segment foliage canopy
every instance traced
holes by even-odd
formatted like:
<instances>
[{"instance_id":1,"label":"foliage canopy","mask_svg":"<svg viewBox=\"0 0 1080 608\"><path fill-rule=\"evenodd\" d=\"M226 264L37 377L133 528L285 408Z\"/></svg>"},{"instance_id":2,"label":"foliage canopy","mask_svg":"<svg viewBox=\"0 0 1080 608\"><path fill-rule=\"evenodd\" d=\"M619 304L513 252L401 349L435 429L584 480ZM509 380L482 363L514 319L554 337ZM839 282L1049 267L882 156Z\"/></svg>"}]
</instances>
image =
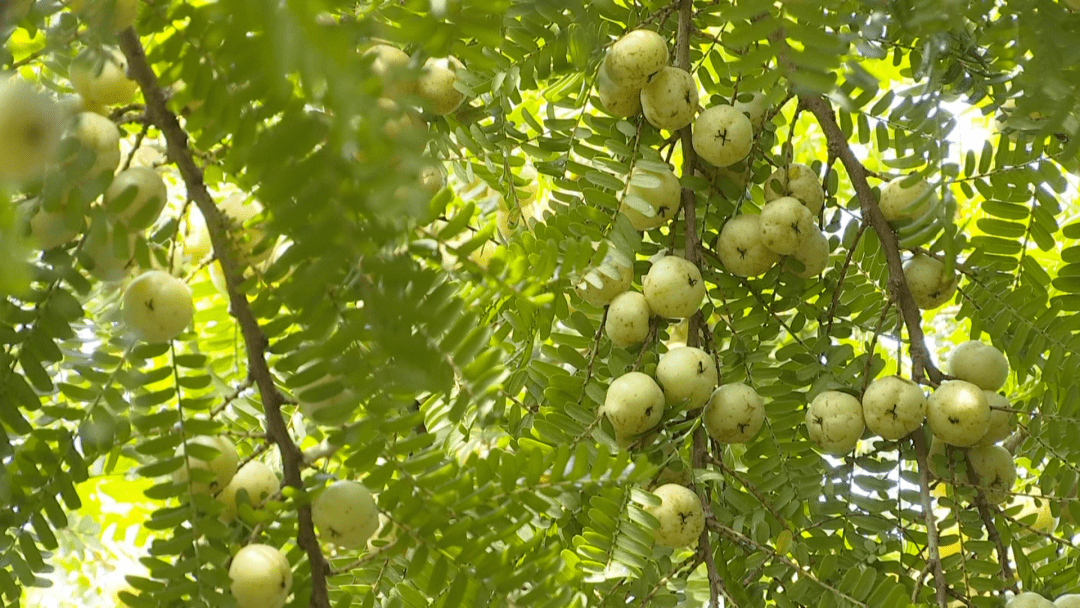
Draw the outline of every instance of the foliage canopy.
<instances>
[{"instance_id":1,"label":"foliage canopy","mask_svg":"<svg viewBox=\"0 0 1080 608\"><path fill-rule=\"evenodd\" d=\"M227 563L241 546L256 542L283 548L295 572L289 606L497 606L706 605L720 597L733 606L1001 606L1005 592L1036 591L1050 598L1080 590L1080 500L1080 229L1075 202L1080 160L1080 15L1055 0L790 0L650 0L142 1L134 26L118 33L61 0L0 1L0 67L75 108L68 72L82 50L117 46L140 89L133 103L98 109L122 128L124 166L154 166L169 185L166 211L122 253L129 270L117 280L102 280L90 255L109 211L96 201L112 178L89 179L93 153L63 145L49 177L0 185L0 504L0 596L6 606L47 596L63 570L75 571L75 601L100 606L103 536L137 547L140 565L115 598L135 607L232 606ZM947 354L968 338L990 343L1006 355L1011 371L1003 389L1015 427L1004 441L1019 471L1008 503L992 504L977 485L935 479L928 431L889 441L866 432L853 453L827 456L808 439L804 412L817 394L835 389L860 397L872 379L898 373L931 389L947 378ZM598 70L615 39L639 27L658 31L670 47L671 63L694 74L702 109L762 93L767 111L746 159L719 171L693 154L689 126L674 133L604 112L597 93ZM654 374L660 356L678 342L710 352L722 384L746 383L765 401L765 425L749 443L726 445L708 438L698 408L670 403L657 427L642 437L618 438L599 409L611 380L631 370ZM826 270L805 280L788 261L750 279L728 273L718 256L721 229L738 213L760 213L769 175L794 163L806 165L825 187L825 206L815 219L829 241ZM700 267L708 295L689 322L653 317L644 345L616 348L602 330L608 309L584 301L574 288L614 251L632 260L637 291L655 256L677 251ZM258 458L282 474L282 489L259 509L240 498L234 523L221 521L222 504L171 477L186 464L177 447L198 435L227 435L244 461ZM195 304L195 324L170 343L144 344L125 323L119 307L127 281L149 268L166 268L190 284ZM317 541L310 515L311 496L333 479L360 480L375 494L384 525L364 550L345 551ZM675 550L654 545L653 486L672 481L690 486L704 503L707 525L698 545ZM401 117L419 97L398 89L392 105L378 100L395 82L419 75L426 58L460 59L456 87L466 101L446 116ZM619 210L631 185L655 187L632 171L668 166L680 177L682 207L675 220L640 233ZM936 311L917 309L900 264L916 253L930 254L959 277L957 294ZM876 203L885 182L915 173L943 203L912 222L887 223ZM83 202L70 221L91 228L44 252L22 236L27 214ZM386 80L363 51L377 41L404 49L412 59ZM233 225L216 207L234 193L256 198L263 208ZM213 256L184 255L197 210L206 218ZM1020 504L1043 496L1056 522L1050 527ZM123 251L128 232L118 224L110 248ZM119 517L104 502L127 503Z\"/></svg>"}]
</instances>

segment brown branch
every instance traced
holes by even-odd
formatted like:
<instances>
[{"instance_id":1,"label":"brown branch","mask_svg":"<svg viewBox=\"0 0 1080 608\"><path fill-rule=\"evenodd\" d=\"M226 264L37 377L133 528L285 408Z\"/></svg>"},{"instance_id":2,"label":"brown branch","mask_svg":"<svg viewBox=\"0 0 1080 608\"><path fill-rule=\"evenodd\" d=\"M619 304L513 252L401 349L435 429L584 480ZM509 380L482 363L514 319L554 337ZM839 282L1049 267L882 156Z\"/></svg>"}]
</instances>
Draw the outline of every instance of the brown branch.
<instances>
[{"instance_id":1,"label":"brown branch","mask_svg":"<svg viewBox=\"0 0 1080 608\"><path fill-rule=\"evenodd\" d=\"M238 289L242 281L242 268L231 253L226 219L215 203L205 183L203 172L195 162L185 133L179 123L176 115L167 108L165 96L147 59L141 42L133 29L129 28L119 34L119 44L128 61L130 75L139 85L145 98L148 119L166 136L168 158L179 168L189 194L204 216L212 243L225 276L231 312L240 327L248 355L249 376L258 388L266 415L267 433L278 447L282 459L285 484L303 492L304 483L301 477L303 454L291 437L281 411L285 398L276 386L266 360L268 342L244 294ZM326 579L329 569L315 534L309 505L301 504L298 508L297 544L306 551L311 567L312 587L310 608L330 608Z\"/></svg>"},{"instance_id":2,"label":"brown branch","mask_svg":"<svg viewBox=\"0 0 1080 608\"><path fill-rule=\"evenodd\" d=\"M947 608L946 592L948 587L941 564L939 548L939 534L933 512L929 486L928 447L923 433L918 431L912 434L915 449L920 489L922 511L927 531L928 566L932 569L935 581L936 600L939 608Z\"/></svg>"},{"instance_id":3,"label":"brown branch","mask_svg":"<svg viewBox=\"0 0 1080 608\"><path fill-rule=\"evenodd\" d=\"M904 277L898 239L882 213L867 179L869 172L855 156L837 122L831 106L823 96L800 96L800 103L813 113L826 136L830 155L834 155L842 161L857 195L864 220L868 221L878 235L888 263L889 273L888 287L890 297L899 304L909 336L909 352L912 359L912 378L920 383L927 379L935 386L944 378L934 364L927 348L921 324L921 312L915 302Z\"/></svg>"}]
</instances>

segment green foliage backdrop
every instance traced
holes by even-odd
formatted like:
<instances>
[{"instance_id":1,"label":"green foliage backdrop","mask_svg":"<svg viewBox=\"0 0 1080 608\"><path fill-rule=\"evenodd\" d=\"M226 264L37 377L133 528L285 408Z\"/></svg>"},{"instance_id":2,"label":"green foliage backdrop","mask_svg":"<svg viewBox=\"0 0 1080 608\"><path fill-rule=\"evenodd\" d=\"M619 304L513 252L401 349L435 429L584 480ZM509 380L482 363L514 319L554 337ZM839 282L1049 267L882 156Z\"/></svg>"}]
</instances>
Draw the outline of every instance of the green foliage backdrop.
<instances>
[{"instance_id":1,"label":"green foliage backdrop","mask_svg":"<svg viewBox=\"0 0 1080 608\"><path fill-rule=\"evenodd\" d=\"M137 342L118 312L126 281L101 281L86 268L85 237L41 253L21 241L19 216L41 184L8 185L0 211L0 588L3 605L27 605L66 570L85 573L73 583L86 605L229 606L229 557L250 541L283 548L295 572L289 606L594 606L609 605L864 606L944 605L1001 606L1005 591L1079 592L1080 351L1080 228L1075 201L1080 158L1080 15L1056 0L529 1L144 0L134 27L118 34L87 26L64 1L0 2L0 67L64 99L72 93L67 69L80 49L117 44L141 90L134 104L105 110L124 129L126 161L157 166L170 186L169 207L134 248L133 266L170 268L190 284L197 304L194 326L168 345ZM926 480L928 432L892 442L867 434L853 455L826 458L806 437L805 406L821 391L842 388L859 396L871 379L894 372L936 386L951 346L971 337L1004 351L1013 370L1004 389L1016 410L1016 431L1005 441L1019 467L1016 496L1046 496L1058 526L1040 530L1015 507L988 505L973 487ZM596 72L613 40L639 26L658 31L700 84L702 107L729 102L741 92L764 92L770 111L747 159L728 173L712 171L685 151L680 136L598 109ZM714 354L722 383L746 382L766 399L766 425L749 444L727 446L708 440L696 411L670 407L655 432L622 448L598 410L610 380L633 368L650 374L670 341L697 344ZM812 166L827 190L820 225L829 238L830 261L822 275L802 280L780 265L757 278L735 278L716 257L720 229L735 213L760 209L766 176L793 161ZM610 246L634 257L636 290L656 253L678 250L699 261L709 293L686 338L673 320L655 319L645 346L617 349L601 331L606 311L583 301L573 289ZM467 100L457 111L391 138L382 127L393 115L377 102L384 85L361 50L374 40L389 41L415 58L455 56L466 66L457 85ZM205 434L230 436L244 459L262 459L283 473L284 488L260 510L243 504L238 522L222 524L219 504L172 481L184 439ZM254 221L289 247L245 279L234 253L221 253L228 295L211 283L207 259L177 261L189 215L237 191L255 195L267 211ZM375 493L385 525L365 551L337 551L312 535L310 493L335 478L361 481ZM674 223L639 234L618 211L634 165L672 162L690 201ZM707 504L708 526L699 545L678 551L653 546L650 487L660 478L690 483ZM948 205L916 225L894 229L870 216L877 187L911 171L926 177ZM918 250L938 256L961 276L956 297L937 311L914 311L896 261ZM96 541L106 530L136 550L141 568L115 597L101 596L93 559L116 559ZM973 114L984 125L1009 118L969 150L956 143ZM337 399L345 422L306 417L298 403ZM435 195L420 179L433 166L447 176ZM118 517L99 503L102 491L130 506ZM516 225L498 231L500 204ZM219 217L208 222L215 240L226 235Z\"/></svg>"}]
</instances>

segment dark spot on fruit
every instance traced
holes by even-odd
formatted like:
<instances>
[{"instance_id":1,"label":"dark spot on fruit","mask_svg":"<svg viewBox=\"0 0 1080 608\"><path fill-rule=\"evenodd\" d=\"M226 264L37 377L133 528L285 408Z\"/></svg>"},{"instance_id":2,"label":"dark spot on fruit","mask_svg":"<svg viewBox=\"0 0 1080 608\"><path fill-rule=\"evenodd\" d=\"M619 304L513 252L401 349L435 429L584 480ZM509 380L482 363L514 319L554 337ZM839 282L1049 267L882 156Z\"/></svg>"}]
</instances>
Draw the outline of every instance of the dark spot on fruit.
<instances>
[{"instance_id":1,"label":"dark spot on fruit","mask_svg":"<svg viewBox=\"0 0 1080 608\"><path fill-rule=\"evenodd\" d=\"M940 295L940 291L934 291L927 295L932 298L936 298Z\"/></svg>"},{"instance_id":2,"label":"dark spot on fruit","mask_svg":"<svg viewBox=\"0 0 1080 608\"><path fill-rule=\"evenodd\" d=\"M651 415L653 411L654 408L650 406L645 411L646 418L647 417L651 417Z\"/></svg>"},{"instance_id":3,"label":"dark spot on fruit","mask_svg":"<svg viewBox=\"0 0 1080 608\"><path fill-rule=\"evenodd\" d=\"M691 518L693 514L692 513L684 512L683 512L678 513L678 514L680 518L680 522L681 524L685 524L687 520Z\"/></svg>"},{"instance_id":4,"label":"dark spot on fruit","mask_svg":"<svg viewBox=\"0 0 1080 608\"><path fill-rule=\"evenodd\" d=\"M704 363L703 361L699 361L698 364L698 374L704 374L705 372L705 368Z\"/></svg>"},{"instance_id":5,"label":"dark spot on fruit","mask_svg":"<svg viewBox=\"0 0 1080 608\"><path fill-rule=\"evenodd\" d=\"M688 105L691 104L691 95L689 90L688 90L685 95L684 100L685 98L685 101Z\"/></svg>"},{"instance_id":6,"label":"dark spot on fruit","mask_svg":"<svg viewBox=\"0 0 1080 608\"><path fill-rule=\"evenodd\" d=\"M737 248L737 252L739 253L740 258L745 259L746 256L748 252L749 251L745 249L741 249Z\"/></svg>"},{"instance_id":7,"label":"dark spot on fruit","mask_svg":"<svg viewBox=\"0 0 1080 608\"><path fill-rule=\"evenodd\" d=\"M44 137L44 131L37 123L32 123L27 125L24 133L26 142L32 145L35 145L41 141Z\"/></svg>"},{"instance_id":8,"label":"dark spot on fruit","mask_svg":"<svg viewBox=\"0 0 1080 608\"><path fill-rule=\"evenodd\" d=\"M887 409L887 413L891 414L893 419L895 420L898 418L897 407L898 409L898 404L894 404L888 411Z\"/></svg>"},{"instance_id":9,"label":"dark spot on fruit","mask_svg":"<svg viewBox=\"0 0 1080 608\"><path fill-rule=\"evenodd\" d=\"M657 214L661 217L667 217L667 214L669 210L667 206L663 206L657 209Z\"/></svg>"},{"instance_id":10,"label":"dark spot on fruit","mask_svg":"<svg viewBox=\"0 0 1080 608\"><path fill-rule=\"evenodd\" d=\"M954 417L950 417L949 416L948 421L953 424L958 424L962 421L958 418Z\"/></svg>"},{"instance_id":11,"label":"dark spot on fruit","mask_svg":"<svg viewBox=\"0 0 1080 608\"><path fill-rule=\"evenodd\" d=\"M152 298L145 302L145 306L151 311L154 311L154 302Z\"/></svg>"},{"instance_id":12,"label":"dark spot on fruit","mask_svg":"<svg viewBox=\"0 0 1080 608\"><path fill-rule=\"evenodd\" d=\"M727 133L726 129L722 128L717 130L715 137L721 141L725 146L727 142Z\"/></svg>"},{"instance_id":13,"label":"dark spot on fruit","mask_svg":"<svg viewBox=\"0 0 1080 608\"><path fill-rule=\"evenodd\" d=\"M748 427L749 427L749 423L748 422L744 422L742 423L738 423L737 425L739 429L740 433L745 433Z\"/></svg>"},{"instance_id":14,"label":"dark spot on fruit","mask_svg":"<svg viewBox=\"0 0 1080 608\"><path fill-rule=\"evenodd\" d=\"M697 283L698 281L692 277L687 277L688 283L690 287L694 287Z\"/></svg>"},{"instance_id":15,"label":"dark spot on fruit","mask_svg":"<svg viewBox=\"0 0 1080 608\"><path fill-rule=\"evenodd\" d=\"M801 234L801 231L799 227L798 222L792 222L791 226L793 230L796 234Z\"/></svg>"},{"instance_id":16,"label":"dark spot on fruit","mask_svg":"<svg viewBox=\"0 0 1080 608\"><path fill-rule=\"evenodd\" d=\"M820 416L816 416L814 419L814 424L819 425L819 426L823 425L823 418Z\"/></svg>"}]
</instances>

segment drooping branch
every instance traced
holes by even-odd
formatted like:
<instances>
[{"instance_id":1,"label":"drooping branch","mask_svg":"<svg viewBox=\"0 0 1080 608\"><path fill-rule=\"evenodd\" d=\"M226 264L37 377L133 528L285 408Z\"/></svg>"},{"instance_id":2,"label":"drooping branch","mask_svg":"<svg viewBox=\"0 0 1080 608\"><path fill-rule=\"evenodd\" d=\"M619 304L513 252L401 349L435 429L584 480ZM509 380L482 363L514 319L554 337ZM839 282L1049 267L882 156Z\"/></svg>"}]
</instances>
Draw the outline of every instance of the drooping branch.
<instances>
[{"instance_id":1,"label":"drooping branch","mask_svg":"<svg viewBox=\"0 0 1080 608\"><path fill-rule=\"evenodd\" d=\"M822 96L799 96L800 104L813 113L827 138L829 154L840 159L856 192L864 220L869 222L877 234L885 254L889 270L888 290L891 298L899 304L909 338L909 351L912 361L912 376L915 381L922 383L926 380L935 385L941 382L943 375L934 364L925 343L924 333L921 326L921 313L906 283L898 240L881 211L868 181L869 172L855 156L838 124L832 108L828 101Z\"/></svg>"},{"instance_id":2,"label":"drooping branch","mask_svg":"<svg viewBox=\"0 0 1080 608\"><path fill-rule=\"evenodd\" d=\"M128 61L130 75L139 85L146 100L146 112L149 119L166 137L168 157L177 167L185 183L189 195L203 214L214 250L225 277L231 312L240 327L247 351L249 377L259 390L266 416L267 432L280 451L285 484L303 490L301 474L303 454L290 435L281 411L285 398L276 386L266 360L268 341L245 296L239 289L242 280L242 268L230 251L227 220L216 205L205 183L203 171L195 162L193 152L188 145L188 137L180 125L176 115L167 108L165 96L147 59L142 44L134 30L129 28L119 34L119 44ZM297 543L306 551L311 566L312 588L310 608L330 608L325 577L329 569L314 531L310 507L305 505L298 507Z\"/></svg>"}]
</instances>

